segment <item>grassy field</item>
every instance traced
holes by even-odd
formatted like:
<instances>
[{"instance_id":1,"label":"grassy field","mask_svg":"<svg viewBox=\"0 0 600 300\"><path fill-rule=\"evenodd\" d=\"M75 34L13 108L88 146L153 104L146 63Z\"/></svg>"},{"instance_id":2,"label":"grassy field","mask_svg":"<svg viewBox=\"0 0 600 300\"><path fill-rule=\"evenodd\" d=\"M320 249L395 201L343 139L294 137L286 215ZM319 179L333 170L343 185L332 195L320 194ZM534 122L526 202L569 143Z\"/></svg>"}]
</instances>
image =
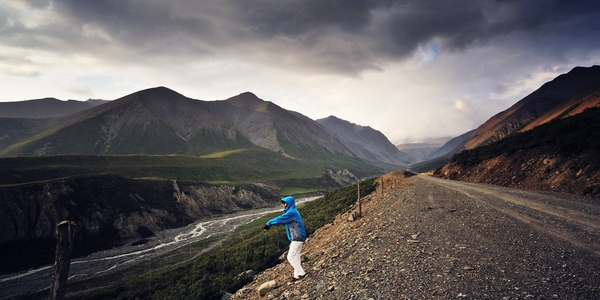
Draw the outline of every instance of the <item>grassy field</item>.
<instances>
[{"instance_id":1,"label":"grassy field","mask_svg":"<svg viewBox=\"0 0 600 300\"><path fill-rule=\"evenodd\" d=\"M316 177L320 175L312 164L300 163L266 152L259 153L255 150L247 151L238 150L234 152L218 153L208 156L199 157L189 156L154 156L140 155L118 156L82 156L78 155L60 156L30 157L4 158L0 159L0 176L2 185L27 183L59 179L67 177L92 175L113 174L129 178L146 179L191 180L204 182L237 183L274 180L295 177L305 178Z\"/></svg>"},{"instance_id":2,"label":"grassy field","mask_svg":"<svg viewBox=\"0 0 600 300\"><path fill-rule=\"evenodd\" d=\"M367 174L377 172L374 168L358 161L347 160L305 161L291 159L265 149L258 149L254 148L217 152L207 155L200 156L164 155L91 156L87 155L71 155L32 157L0 158L0 187L37 182L41 182L76 176L83 176L107 174L112 174L135 179L176 180L187 180L211 183L236 185L253 182L285 182L292 183L304 182L319 178L324 175L324 169L328 167L337 168L349 168L359 174ZM315 186L305 186L288 186L308 191L314 190Z\"/></svg>"}]
</instances>

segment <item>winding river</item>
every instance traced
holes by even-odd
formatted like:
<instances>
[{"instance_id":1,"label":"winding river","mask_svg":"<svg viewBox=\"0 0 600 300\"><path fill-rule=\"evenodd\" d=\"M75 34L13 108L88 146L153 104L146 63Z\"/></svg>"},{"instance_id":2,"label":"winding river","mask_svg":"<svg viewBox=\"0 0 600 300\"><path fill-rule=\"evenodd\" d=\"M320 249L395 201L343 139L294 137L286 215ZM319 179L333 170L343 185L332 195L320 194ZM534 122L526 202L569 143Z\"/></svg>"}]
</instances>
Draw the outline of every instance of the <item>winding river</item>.
<instances>
[{"instance_id":1,"label":"winding river","mask_svg":"<svg viewBox=\"0 0 600 300\"><path fill-rule=\"evenodd\" d=\"M126 245L107 250L97 252L85 257L78 258L71 261L69 276L69 282L84 280L113 273L159 256L191 243L198 241L233 230L239 226L253 221L267 214L280 211L280 207L275 208L271 207L235 213L200 221L181 228L166 230L159 232L146 243L139 245ZM8 299L29 293L49 289L53 270L53 265L47 265L18 273L0 275L0 299ZM297 199L297 205L314 200L320 197L312 197Z\"/></svg>"}]
</instances>

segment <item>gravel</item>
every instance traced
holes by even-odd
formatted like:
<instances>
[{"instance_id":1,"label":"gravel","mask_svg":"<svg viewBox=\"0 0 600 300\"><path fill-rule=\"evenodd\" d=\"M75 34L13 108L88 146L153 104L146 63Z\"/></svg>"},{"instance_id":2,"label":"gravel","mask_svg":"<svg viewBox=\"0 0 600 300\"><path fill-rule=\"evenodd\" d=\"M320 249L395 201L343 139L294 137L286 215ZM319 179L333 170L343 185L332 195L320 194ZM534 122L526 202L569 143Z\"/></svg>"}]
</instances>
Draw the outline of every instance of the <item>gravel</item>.
<instances>
[{"instance_id":1,"label":"gravel","mask_svg":"<svg viewBox=\"0 0 600 300\"><path fill-rule=\"evenodd\" d=\"M301 281L291 282L292 269L286 261L257 275L254 280L229 298L234 299L600 299L600 207L598 199L563 194L541 193L495 186L451 181L422 176L402 178L394 174L384 176L386 190L378 191L363 199L362 216L353 222L347 219L353 212L338 216L335 222L320 229L309 238L303 249L303 267L309 274ZM278 285L263 297L258 296L257 288L264 282L275 280Z\"/></svg>"}]
</instances>

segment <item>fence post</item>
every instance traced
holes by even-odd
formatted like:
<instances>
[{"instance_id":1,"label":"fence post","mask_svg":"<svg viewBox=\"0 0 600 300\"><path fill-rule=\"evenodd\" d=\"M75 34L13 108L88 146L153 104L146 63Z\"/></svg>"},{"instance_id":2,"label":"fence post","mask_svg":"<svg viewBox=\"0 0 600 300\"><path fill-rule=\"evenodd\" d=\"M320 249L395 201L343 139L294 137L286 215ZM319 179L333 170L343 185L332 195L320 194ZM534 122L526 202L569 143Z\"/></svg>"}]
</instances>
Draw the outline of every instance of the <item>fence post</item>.
<instances>
[{"instance_id":1,"label":"fence post","mask_svg":"<svg viewBox=\"0 0 600 300\"><path fill-rule=\"evenodd\" d=\"M360 191L360 181L357 182L358 197L357 201L358 201L359 210L358 214L359 212L359 217L362 217L362 207Z\"/></svg>"},{"instance_id":2,"label":"fence post","mask_svg":"<svg viewBox=\"0 0 600 300\"><path fill-rule=\"evenodd\" d=\"M70 264L70 257L73 245L73 241L75 236L76 224L71 221L61 221L56 226L56 234L57 240L55 256L55 262L50 291L50 300L63 300L66 294L66 284L67 282Z\"/></svg>"}]
</instances>

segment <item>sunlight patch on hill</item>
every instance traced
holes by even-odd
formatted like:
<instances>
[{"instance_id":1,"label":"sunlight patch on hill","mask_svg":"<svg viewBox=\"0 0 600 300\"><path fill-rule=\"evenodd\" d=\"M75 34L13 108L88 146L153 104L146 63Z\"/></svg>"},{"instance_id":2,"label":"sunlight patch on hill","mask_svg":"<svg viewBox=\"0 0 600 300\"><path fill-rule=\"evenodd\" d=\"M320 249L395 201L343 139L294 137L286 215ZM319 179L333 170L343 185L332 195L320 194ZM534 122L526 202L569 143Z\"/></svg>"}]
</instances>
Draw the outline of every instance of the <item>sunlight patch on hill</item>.
<instances>
[{"instance_id":1,"label":"sunlight patch on hill","mask_svg":"<svg viewBox=\"0 0 600 300\"><path fill-rule=\"evenodd\" d=\"M234 149L236 150L232 150L222 151L216 152L200 156L200 158L223 158L227 156L232 154L242 152L247 150L245 149Z\"/></svg>"}]
</instances>

